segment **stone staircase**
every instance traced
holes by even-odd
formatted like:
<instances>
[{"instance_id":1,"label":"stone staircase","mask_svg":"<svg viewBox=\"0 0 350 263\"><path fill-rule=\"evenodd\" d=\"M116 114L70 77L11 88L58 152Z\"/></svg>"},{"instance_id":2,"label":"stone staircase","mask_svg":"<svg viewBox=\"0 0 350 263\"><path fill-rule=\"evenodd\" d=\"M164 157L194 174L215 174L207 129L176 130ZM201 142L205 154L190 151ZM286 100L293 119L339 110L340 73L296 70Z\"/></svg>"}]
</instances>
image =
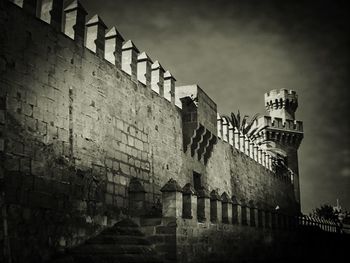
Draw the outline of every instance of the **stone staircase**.
<instances>
[{"instance_id":1,"label":"stone staircase","mask_svg":"<svg viewBox=\"0 0 350 263\"><path fill-rule=\"evenodd\" d=\"M140 228L142 232L146 235L147 239L152 245L152 247L156 250L158 254L164 261L164 263L173 263L177 262L176 245L176 227L177 227L175 218L140 218Z\"/></svg>"},{"instance_id":2,"label":"stone staircase","mask_svg":"<svg viewBox=\"0 0 350 263\"><path fill-rule=\"evenodd\" d=\"M140 231L139 226L129 219L125 219L112 227L104 230L98 235L88 240L83 244L70 250L63 256L52 261L52 263L127 263L125 262L132 263L158 263L162 262L154 249L143 233Z\"/></svg>"}]
</instances>

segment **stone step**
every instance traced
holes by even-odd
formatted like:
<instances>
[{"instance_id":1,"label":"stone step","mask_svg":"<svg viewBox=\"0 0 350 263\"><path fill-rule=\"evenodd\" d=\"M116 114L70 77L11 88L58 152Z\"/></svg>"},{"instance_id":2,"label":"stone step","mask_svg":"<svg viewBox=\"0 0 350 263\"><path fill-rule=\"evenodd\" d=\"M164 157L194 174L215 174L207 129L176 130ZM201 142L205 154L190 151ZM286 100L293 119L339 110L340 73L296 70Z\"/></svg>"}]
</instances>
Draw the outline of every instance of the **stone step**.
<instances>
[{"instance_id":1,"label":"stone step","mask_svg":"<svg viewBox=\"0 0 350 263\"><path fill-rule=\"evenodd\" d=\"M96 237L87 241L86 240L86 244L116 244L135 245L150 245L150 243L146 238L142 236L128 235L118 235L105 234L97 236Z\"/></svg>"},{"instance_id":2,"label":"stone step","mask_svg":"<svg viewBox=\"0 0 350 263\"><path fill-rule=\"evenodd\" d=\"M109 254L113 254L117 255L124 254L139 254L148 255L153 253L154 252L150 246L142 245L135 245L115 244L85 244L81 246L76 248L71 251L71 254L75 255L79 254L88 255Z\"/></svg>"},{"instance_id":3,"label":"stone step","mask_svg":"<svg viewBox=\"0 0 350 263\"><path fill-rule=\"evenodd\" d=\"M175 236L172 234L157 234L155 235L150 235L146 237L149 242L153 244L160 243L167 243L170 241L168 240L174 239L176 242Z\"/></svg>"},{"instance_id":4,"label":"stone step","mask_svg":"<svg viewBox=\"0 0 350 263\"><path fill-rule=\"evenodd\" d=\"M123 254L121 255L83 255L75 256L74 259L74 263L106 263L104 262L113 263L163 263L160 259L153 255L146 256L138 254Z\"/></svg>"},{"instance_id":5,"label":"stone step","mask_svg":"<svg viewBox=\"0 0 350 263\"><path fill-rule=\"evenodd\" d=\"M86 263L131 263L135 262L146 263L158 263L162 262L150 242L139 229L139 226L129 219L126 219L103 231L100 234L88 240L83 244L70 250L64 255L62 260L53 262Z\"/></svg>"},{"instance_id":6,"label":"stone step","mask_svg":"<svg viewBox=\"0 0 350 263\"><path fill-rule=\"evenodd\" d=\"M140 223L141 227L144 226L157 226L161 224L162 220L161 218L140 218Z\"/></svg>"},{"instance_id":7,"label":"stone step","mask_svg":"<svg viewBox=\"0 0 350 263\"><path fill-rule=\"evenodd\" d=\"M138 228L130 227L111 227L113 228L106 229L101 232L101 235L106 235L104 234L113 235L128 235L139 236L143 236L143 234Z\"/></svg>"},{"instance_id":8,"label":"stone step","mask_svg":"<svg viewBox=\"0 0 350 263\"><path fill-rule=\"evenodd\" d=\"M156 234L176 234L176 227L172 226L157 226L156 229Z\"/></svg>"}]
</instances>

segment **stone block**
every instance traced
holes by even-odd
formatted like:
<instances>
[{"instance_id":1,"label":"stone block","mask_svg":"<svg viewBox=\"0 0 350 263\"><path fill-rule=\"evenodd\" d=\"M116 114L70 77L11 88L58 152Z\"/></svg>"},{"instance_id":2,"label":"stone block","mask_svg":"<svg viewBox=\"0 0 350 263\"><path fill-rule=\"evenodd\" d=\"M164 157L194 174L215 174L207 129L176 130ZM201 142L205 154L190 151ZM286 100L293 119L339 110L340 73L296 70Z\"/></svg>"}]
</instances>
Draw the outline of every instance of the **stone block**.
<instances>
[{"instance_id":1,"label":"stone block","mask_svg":"<svg viewBox=\"0 0 350 263\"><path fill-rule=\"evenodd\" d=\"M37 124L37 131L42 135L47 135L47 123L42 121L38 121Z\"/></svg>"},{"instance_id":2,"label":"stone block","mask_svg":"<svg viewBox=\"0 0 350 263\"><path fill-rule=\"evenodd\" d=\"M26 127L28 131L33 132L37 131L37 120L32 118L33 117L25 116L25 121Z\"/></svg>"},{"instance_id":3,"label":"stone block","mask_svg":"<svg viewBox=\"0 0 350 263\"><path fill-rule=\"evenodd\" d=\"M20 163L19 158L14 156L12 157L8 156L5 160L4 162L4 166L5 170L10 171L19 171L20 169Z\"/></svg>"},{"instance_id":4,"label":"stone block","mask_svg":"<svg viewBox=\"0 0 350 263\"><path fill-rule=\"evenodd\" d=\"M157 226L156 229L156 234L158 234L175 235L176 233L176 226Z\"/></svg>"},{"instance_id":5,"label":"stone block","mask_svg":"<svg viewBox=\"0 0 350 263\"><path fill-rule=\"evenodd\" d=\"M126 187L123 185L115 185L115 190L118 195L125 197L126 195Z\"/></svg>"},{"instance_id":6,"label":"stone block","mask_svg":"<svg viewBox=\"0 0 350 263\"><path fill-rule=\"evenodd\" d=\"M130 176L134 177L138 177L139 173L136 169L135 167L130 167Z\"/></svg>"},{"instance_id":7,"label":"stone block","mask_svg":"<svg viewBox=\"0 0 350 263\"><path fill-rule=\"evenodd\" d=\"M105 203L109 205L113 205L113 201L114 199L112 194L110 194L106 193L105 196Z\"/></svg>"},{"instance_id":8,"label":"stone block","mask_svg":"<svg viewBox=\"0 0 350 263\"><path fill-rule=\"evenodd\" d=\"M132 146L133 148L135 146L135 142L134 137L128 136L128 145Z\"/></svg>"},{"instance_id":9,"label":"stone block","mask_svg":"<svg viewBox=\"0 0 350 263\"><path fill-rule=\"evenodd\" d=\"M114 183L109 183L108 181L107 186L107 193L112 194L114 194Z\"/></svg>"},{"instance_id":10,"label":"stone block","mask_svg":"<svg viewBox=\"0 0 350 263\"><path fill-rule=\"evenodd\" d=\"M31 163L31 173L34 174L32 175L43 176L45 172L45 166L43 162L44 161L40 161L32 160Z\"/></svg>"},{"instance_id":11,"label":"stone block","mask_svg":"<svg viewBox=\"0 0 350 263\"><path fill-rule=\"evenodd\" d=\"M33 107L33 118L36 119L40 120L44 120L44 116L42 108L38 107Z\"/></svg>"},{"instance_id":12,"label":"stone block","mask_svg":"<svg viewBox=\"0 0 350 263\"><path fill-rule=\"evenodd\" d=\"M20 171L25 174L29 174L31 171L31 159L29 158L21 158L20 161Z\"/></svg>"},{"instance_id":13,"label":"stone block","mask_svg":"<svg viewBox=\"0 0 350 263\"><path fill-rule=\"evenodd\" d=\"M126 134L124 133L122 133L122 135L121 140L123 144L128 144L128 139Z\"/></svg>"},{"instance_id":14,"label":"stone block","mask_svg":"<svg viewBox=\"0 0 350 263\"><path fill-rule=\"evenodd\" d=\"M124 176L120 176L119 179L119 183L124 186L125 186L129 183L129 179L128 178Z\"/></svg>"},{"instance_id":15,"label":"stone block","mask_svg":"<svg viewBox=\"0 0 350 263\"><path fill-rule=\"evenodd\" d=\"M59 128L57 128L58 138L60 140L64 142L68 142L69 140L69 131L65 129Z\"/></svg>"},{"instance_id":16,"label":"stone block","mask_svg":"<svg viewBox=\"0 0 350 263\"><path fill-rule=\"evenodd\" d=\"M163 217L182 217L183 208L182 189L175 180L171 179L162 187L161 191L162 193L162 213Z\"/></svg>"},{"instance_id":17,"label":"stone block","mask_svg":"<svg viewBox=\"0 0 350 263\"><path fill-rule=\"evenodd\" d=\"M135 147L140 150L143 151L143 142L141 140L137 139L135 139Z\"/></svg>"},{"instance_id":18,"label":"stone block","mask_svg":"<svg viewBox=\"0 0 350 263\"><path fill-rule=\"evenodd\" d=\"M5 146L4 139L3 138L0 138L0 152L4 152L4 144Z\"/></svg>"},{"instance_id":19,"label":"stone block","mask_svg":"<svg viewBox=\"0 0 350 263\"><path fill-rule=\"evenodd\" d=\"M115 123L116 121L116 125L117 129L120 129L118 130L123 131L124 125L122 124L124 124L122 120L118 119L116 119Z\"/></svg>"},{"instance_id":20,"label":"stone block","mask_svg":"<svg viewBox=\"0 0 350 263\"><path fill-rule=\"evenodd\" d=\"M143 150L147 152L149 152L149 143L144 143L143 146Z\"/></svg>"},{"instance_id":21,"label":"stone block","mask_svg":"<svg viewBox=\"0 0 350 263\"><path fill-rule=\"evenodd\" d=\"M130 174L130 167L129 165L124 163L120 163L120 169L123 174L128 175Z\"/></svg>"},{"instance_id":22,"label":"stone block","mask_svg":"<svg viewBox=\"0 0 350 263\"><path fill-rule=\"evenodd\" d=\"M144 142L148 142L148 135L144 133L142 133L142 141Z\"/></svg>"},{"instance_id":23,"label":"stone block","mask_svg":"<svg viewBox=\"0 0 350 263\"><path fill-rule=\"evenodd\" d=\"M28 194L28 203L31 207L38 208L44 208L48 209L50 208L54 208L54 201L51 195L47 193L42 192L30 191Z\"/></svg>"},{"instance_id":24,"label":"stone block","mask_svg":"<svg viewBox=\"0 0 350 263\"><path fill-rule=\"evenodd\" d=\"M0 110L0 124L5 124L5 110Z\"/></svg>"},{"instance_id":25,"label":"stone block","mask_svg":"<svg viewBox=\"0 0 350 263\"><path fill-rule=\"evenodd\" d=\"M22 103L22 113L27 116L32 117L33 117L33 105L28 104L26 103Z\"/></svg>"},{"instance_id":26,"label":"stone block","mask_svg":"<svg viewBox=\"0 0 350 263\"><path fill-rule=\"evenodd\" d=\"M25 95L25 102L28 104L35 106L37 106L37 94L35 92L28 90L26 90Z\"/></svg>"}]
</instances>

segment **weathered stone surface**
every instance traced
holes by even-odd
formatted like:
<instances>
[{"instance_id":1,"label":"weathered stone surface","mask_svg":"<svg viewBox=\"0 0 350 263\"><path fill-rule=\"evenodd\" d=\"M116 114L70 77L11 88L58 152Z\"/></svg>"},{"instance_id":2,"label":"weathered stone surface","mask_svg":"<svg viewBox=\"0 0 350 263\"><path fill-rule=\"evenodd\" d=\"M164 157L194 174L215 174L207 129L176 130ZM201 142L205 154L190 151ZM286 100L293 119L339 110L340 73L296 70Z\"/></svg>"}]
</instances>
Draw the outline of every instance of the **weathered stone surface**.
<instances>
[{"instance_id":1,"label":"weathered stone surface","mask_svg":"<svg viewBox=\"0 0 350 263\"><path fill-rule=\"evenodd\" d=\"M20 262L33 254L37 262L45 261L53 252L78 245L98 231L130 213L129 209L130 193L138 193L134 200L148 211L155 211L159 214L162 204L165 215L181 217L183 210L182 190L181 186L193 181L193 172L201 174L202 186L242 198L265 202L272 206L277 202L286 211L295 212L293 187L273 174L250 158L232 148L227 142L216 140L216 105L205 92L195 85L191 86L196 92L194 98L186 91L187 100L197 111L202 128L196 126L183 130L184 119L193 117L188 111L185 117L182 110L131 77L120 69L121 57L121 39L118 31L110 31L104 38L116 37L108 55L114 53L116 66L84 48L82 42L85 38L85 18L86 12L77 0L66 8L69 21L66 25L66 34L77 40L79 44L43 21L27 15L24 10L6 0L0 12L1 25L0 44L0 72L0 133L1 175L4 179L5 200L9 208L9 225L14 237L13 254L19 256L13 261ZM197 215L205 227L210 219L210 204L209 193L204 188L198 191L198 207L191 198L192 221ZM193 156L188 152L184 152L184 133L188 131L188 138L192 138L196 130L196 146L193 150ZM158 62L153 69L158 73L155 82L159 89L163 84L163 70ZM130 52L126 58L132 72L136 72L136 52ZM241 218L240 209L232 209L232 215L237 214L237 223ZM161 190L171 177L177 180ZM137 178L141 184L133 185L132 178ZM136 51L132 46L125 45L124 49ZM171 80L171 76L167 73L164 78ZM172 249L163 244L164 250ZM217 205L218 218L221 210ZM198 95L198 106L194 99ZM140 187L142 183L145 193Z\"/></svg>"}]
</instances>

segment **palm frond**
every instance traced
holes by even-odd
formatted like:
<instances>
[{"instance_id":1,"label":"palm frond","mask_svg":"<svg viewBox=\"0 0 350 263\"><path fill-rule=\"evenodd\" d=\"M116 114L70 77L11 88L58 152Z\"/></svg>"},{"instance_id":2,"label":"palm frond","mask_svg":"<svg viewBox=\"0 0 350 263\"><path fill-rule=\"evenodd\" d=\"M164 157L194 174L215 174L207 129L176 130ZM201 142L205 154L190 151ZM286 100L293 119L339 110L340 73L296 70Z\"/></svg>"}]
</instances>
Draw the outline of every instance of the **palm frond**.
<instances>
[{"instance_id":1,"label":"palm frond","mask_svg":"<svg viewBox=\"0 0 350 263\"><path fill-rule=\"evenodd\" d=\"M248 130L246 134L247 134L248 138L252 137L257 129L258 129L258 127L254 127L256 128L250 129Z\"/></svg>"},{"instance_id":2,"label":"palm frond","mask_svg":"<svg viewBox=\"0 0 350 263\"><path fill-rule=\"evenodd\" d=\"M232 124L231 118L230 117L226 115L222 115L221 118L227 120L225 121Z\"/></svg>"},{"instance_id":3,"label":"palm frond","mask_svg":"<svg viewBox=\"0 0 350 263\"><path fill-rule=\"evenodd\" d=\"M237 119L236 117L237 121L237 128L240 129L241 119L240 111L238 109L237 117L236 115Z\"/></svg>"},{"instance_id":4,"label":"palm frond","mask_svg":"<svg viewBox=\"0 0 350 263\"><path fill-rule=\"evenodd\" d=\"M246 126L247 120L249 116L248 115L244 115L244 118L243 116L242 121L240 129L243 133Z\"/></svg>"},{"instance_id":5,"label":"palm frond","mask_svg":"<svg viewBox=\"0 0 350 263\"><path fill-rule=\"evenodd\" d=\"M249 136L251 128L253 127L254 123L257 119L259 115L260 114L255 114L246 124L244 128L243 133L248 135Z\"/></svg>"},{"instance_id":6,"label":"palm frond","mask_svg":"<svg viewBox=\"0 0 350 263\"><path fill-rule=\"evenodd\" d=\"M238 129L239 125L236 115L233 113L231 113L231 118L233 127Z\"/></svg>"},{"instance_id":7,"label":"palm frond","mask_svg":"<svg viewBox=\"0 0 350 263\"><path fill-rule=\"evenodd\" d=\"M260 127L254 132L255 133L252 135L256 135L257 134L264 129L265 129L270 126L266 125L265 125Z\"/></svg>"}]
</instances>

